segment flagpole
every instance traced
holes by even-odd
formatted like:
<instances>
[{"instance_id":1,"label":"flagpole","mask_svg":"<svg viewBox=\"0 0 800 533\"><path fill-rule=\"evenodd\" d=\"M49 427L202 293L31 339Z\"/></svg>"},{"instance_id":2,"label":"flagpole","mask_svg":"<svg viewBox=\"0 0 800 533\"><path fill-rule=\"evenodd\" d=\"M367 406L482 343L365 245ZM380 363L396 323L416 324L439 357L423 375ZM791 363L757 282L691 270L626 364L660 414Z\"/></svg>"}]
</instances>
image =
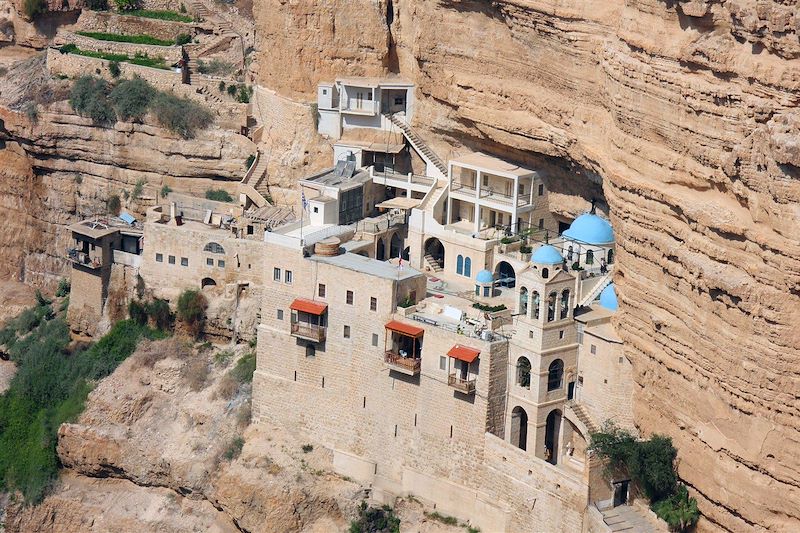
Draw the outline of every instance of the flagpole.
<instances>
[{"instance_id":1,"label":"flagpole","mask_svg":"<svg viewBox=\"0 0 800 533\"><path fill-rule=\"evenodd\" d=\"M301 247L304 246L303 231L303 226L305 207L306 200L305 199L304 191L301 191L301 220L300 233Z\"/></svg>"}]
</instances>

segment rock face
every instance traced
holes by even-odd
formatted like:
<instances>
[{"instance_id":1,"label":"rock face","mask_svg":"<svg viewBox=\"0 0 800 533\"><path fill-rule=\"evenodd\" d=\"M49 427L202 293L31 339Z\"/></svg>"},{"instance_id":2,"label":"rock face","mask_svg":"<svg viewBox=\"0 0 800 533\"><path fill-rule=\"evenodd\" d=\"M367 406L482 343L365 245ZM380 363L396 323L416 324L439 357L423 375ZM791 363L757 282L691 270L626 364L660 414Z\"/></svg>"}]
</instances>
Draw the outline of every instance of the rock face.
<instances>
[{"instance_id":1,"label":"rock face","mask_svg":"<svg viewBox=\"0 0 800 533\"><path fill-rule=\"evenodd\" d=\"M260 62L262 82L283 94L310 99L318 81L339 76L397 72L417 83L416 128L443 156L469 149L484 149L546 169L559 212L574 215L586 209L594 184L600 178L616 234L619 266L616 282L622 305L618 326L636 370L635 415L641 431L667 433L679 449L679 473L698 499L704 516L701 531L795 531L800 529L800 338L796 326L800 321L800 154L798 150L800 70L797 9L793 2L774 0L658 0L587 2L580 0L412 0L385 2L331 0L321 10L314 1L257 0L254 11L260 40L256 47L271 59Z\"/></svg>"}]
</instances>

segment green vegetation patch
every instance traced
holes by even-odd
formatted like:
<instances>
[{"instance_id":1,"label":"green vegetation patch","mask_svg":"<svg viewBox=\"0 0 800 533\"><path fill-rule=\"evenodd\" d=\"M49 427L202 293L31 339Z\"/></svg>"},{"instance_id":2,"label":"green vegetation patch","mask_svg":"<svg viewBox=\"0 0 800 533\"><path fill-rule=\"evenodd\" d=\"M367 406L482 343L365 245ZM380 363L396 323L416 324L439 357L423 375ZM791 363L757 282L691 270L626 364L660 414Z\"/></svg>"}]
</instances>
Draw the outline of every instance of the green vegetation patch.
<instances>
[{"instance_id":1,"label":"green vegetation patch","mask_svg":"<svg viewBox=\"0 0 800 533\"><path fill-rule=\"evenodd\" d=\"M172 11L164 10L144 10L141 9L137 10L130 10L125 12L126 15L163 20L178 22L191 22L193 21L192 17Z\"/></svg>"},{"instance_id":2,"label":"green vegetation patch","mask_svg":"<svg viewBox=\"0 0 800 533\"><path fill-rule=\"evenodd\" d=\"M98 342L87 349L71 351L69 329L62 317L56 317L49 302L40 304L27 310L1 330L0 334L11 358L19 368L8 389L0 398L0 490L19 490L28 501L39 502L52 481L57 475L59 464L56 452L57 434L60 424L75 419L82 412L86 398L98 380L108 375L126 358L131 354L142 337L156 338L161 334L128 320L119 322Z\"/></svg>"},{"instance_id":3,"label":"green vegetation patch","mask_svg":"<svg viewBox=\"0 0 800 533\"><path fill-rule=\"evenodd\" d=\"M234 200L232 196L228 192L223 189L208 189L205 193L205 198L210 200L222 202L233 202Z\"/></svg>"},{"instance_id":4,"label":"green vegetation patch","mask_svg":"<svg viewBox=\"0 0 800 533\"><path fill-rule=\"evenodd\" d=\"M58 49L63 53L70 53L87 57L91 57L119 63L124 62L158 69L167 70L170 68L162 57L151 57L146 54L136 54L132 57L126 54L120 54L83 50L79 48L73 42L62 46Z\"/></svg>"},{"instance_id":5,"label":"green vegetation patch","mask_svg":"<svg viewBox=\"0 0 800 533\"><path fill-rule=\"evenodd\" d=\"M116 42L128 43L145 45L166 46L171 46L175 44L175 41L159 39L148 35L138 34L140 35L126 35L113 33L95 32L75 32L79 35L98 40Z\"/></svg>"},{"instance_id":6,"label":"green vegetation patch","mask_svg":"<svg viewBox=\"0 0 800 533\"><path fill-rule=\"evenodd\" d=\"M501 304L494 306L489 305L476 302L477 303L473 303L472 307L480 310L486 312L492 313L506 310L508 308L503 304Z\"/></svg>"},{"instance_id":7,"label":"green vegetation patch","mask_svg":"<svg viewBox=\"0 0 800 533\"><path fill-rule=\"evenodd\" d=\"M359 517L350 523L349 533L371 533L375 532L388 533L400 533L400 519L394 513L392 508L385 505L381 508L368 506L366 502L362 500L359 510Z\"/></svg>"}]
</instances>

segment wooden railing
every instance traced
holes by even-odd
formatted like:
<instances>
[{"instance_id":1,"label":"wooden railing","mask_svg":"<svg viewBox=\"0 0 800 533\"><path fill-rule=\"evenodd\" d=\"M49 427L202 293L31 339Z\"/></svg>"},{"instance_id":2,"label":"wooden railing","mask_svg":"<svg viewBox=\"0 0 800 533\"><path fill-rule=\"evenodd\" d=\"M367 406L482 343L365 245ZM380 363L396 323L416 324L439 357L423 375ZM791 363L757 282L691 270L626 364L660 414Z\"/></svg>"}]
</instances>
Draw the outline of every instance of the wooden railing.
<instances>
[{"instance_id":1,"label":"wooden railing","mask_svg":"<svg viewBox=\"0 0 800 533\"><path fill-rule=\"evenodd\" d=\"M463 379L453 374L448 375L448 385L465 394L472 394L475 390L476 380L475 378Z\"/></svg>"},{"instance_id":2,"label":"wooden railing","mask_svg":"<svg viewBox=\"0 0 800 533\"><path fill-rule=\"evenodd\" d=\"M326 327L321 325L309 324L301 322L293 322L291 325L291 333L293 336L302 338L316 342L323 342L326 338Z\"/></svg>"},{"instance_id":3,"label":"wooden railing","mask_svg":"<svg viewBox=\"0 0 800 533\"><path fill-rule=\"evenodd\" d=\"M385 353L385 362L396 370L409 375L416 375L420 373L421 365L421 358L403 357L399 354L388 349Z\"/></svg>"}]
</instances>

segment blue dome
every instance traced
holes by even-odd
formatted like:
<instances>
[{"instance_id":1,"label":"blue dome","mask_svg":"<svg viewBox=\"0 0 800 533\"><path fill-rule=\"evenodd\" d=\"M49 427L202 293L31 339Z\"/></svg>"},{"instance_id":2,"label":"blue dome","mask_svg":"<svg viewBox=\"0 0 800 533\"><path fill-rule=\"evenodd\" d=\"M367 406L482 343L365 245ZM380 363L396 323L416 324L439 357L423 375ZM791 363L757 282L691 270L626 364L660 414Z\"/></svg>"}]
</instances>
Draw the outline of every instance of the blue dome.
<instances>
[{"instance_id":1,"label":"blue dome","mask_svg":"<svg viewBox=\"0 0 800 533\"><path fill-rule=\"evenodd\" d=\"M535 263L548 264L554 265L561 264L564 260L561 254L554 246L545 244L539 247L532 255L531 261Z\"/></svg>"},{"instance_id":2,"label":"blue dome","mask_svg":"<svg viewBox=\"0 0 800 533\"><path fill-rule=\"evenodd\" d=\"M587 213L576 218L567 230L563 232L564 236L573 240L593 245L603 245L612 244L614 240L613 231L609 222L595 214Z\"/></svg>"},{"instance_id":3,"label":"blue dome","mask_svg":"<svg viewBox=\"0 0 800 533\"><path fill-rule=\"evenodd\" d=\"M479 272L476 277L476 282L488 284L489 283L493 283L494 279L491 271L484 269Z\"/></svg>"},{"instance_id":4,"label":"blue dome","mask_svg":"<svg viewBox=\"0 0 800 533\"><path fill-rule=\"evenodd\" d=\"M614 311L618 310L618 302L613 282L611 283L600 293L599 302L601 306L607 309Z\"/></svg>"}]
</instances>

